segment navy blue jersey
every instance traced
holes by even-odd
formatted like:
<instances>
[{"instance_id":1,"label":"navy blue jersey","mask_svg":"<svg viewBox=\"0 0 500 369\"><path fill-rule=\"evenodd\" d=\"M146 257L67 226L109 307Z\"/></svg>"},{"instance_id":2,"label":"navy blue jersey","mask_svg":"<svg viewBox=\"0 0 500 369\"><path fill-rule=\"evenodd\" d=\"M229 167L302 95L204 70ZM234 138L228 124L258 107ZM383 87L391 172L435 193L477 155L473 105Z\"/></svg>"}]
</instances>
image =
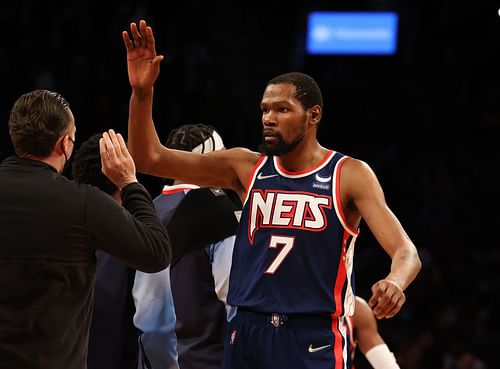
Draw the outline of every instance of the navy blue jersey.
<instances>
[{"instance_id":1,"label":"navy blue jersey","mask_svg":"<svg viewBox=\"0 0 500 369\"><path fill-rule=\"evenodd\" d=\"M262 156L255 165L248 186L233 255L228 301L231 305L245 308L258 312L278 312L288 314L315 313L327 313L334 316L352 315L354 308L354 292L351 280L354 244L359 231L350 227L345 220L339 198L340 168L347 157L342 154L330 151L316 167L300 172L289 172L280 166L276 157Z\"/></svg>"}]
</instances>

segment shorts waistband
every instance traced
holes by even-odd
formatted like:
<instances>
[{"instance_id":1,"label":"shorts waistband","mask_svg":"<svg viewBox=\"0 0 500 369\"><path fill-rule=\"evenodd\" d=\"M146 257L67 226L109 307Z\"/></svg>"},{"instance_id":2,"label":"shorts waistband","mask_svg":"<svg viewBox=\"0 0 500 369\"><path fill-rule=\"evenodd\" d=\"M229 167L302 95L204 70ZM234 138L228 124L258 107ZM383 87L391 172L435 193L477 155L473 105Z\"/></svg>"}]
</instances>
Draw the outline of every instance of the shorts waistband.
<instances>
[{"instance_id":1,"label":"shorts waistband","mask_svg":"<svg viewBox=\"0 0 500 369\"><path fill-rule=\"evenodd\" d=\"M324 313L314 314L294 314L272 313L265 313L252 311L248 309L238 307L236 316L244 320L256 323L268 324L275 327L286 326L292 328L317 328L334 329L338 325L333 323L339 318Z\"/></svg>"}]
</instances>

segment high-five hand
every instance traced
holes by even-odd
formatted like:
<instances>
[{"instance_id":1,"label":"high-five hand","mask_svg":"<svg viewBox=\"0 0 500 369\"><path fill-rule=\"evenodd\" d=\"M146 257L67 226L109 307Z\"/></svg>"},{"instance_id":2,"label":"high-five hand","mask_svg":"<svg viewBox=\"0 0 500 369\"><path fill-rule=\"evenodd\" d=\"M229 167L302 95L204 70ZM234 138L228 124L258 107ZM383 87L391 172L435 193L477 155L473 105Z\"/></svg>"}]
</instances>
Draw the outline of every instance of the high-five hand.
<instances>
[{"instance_id":1,"label":"high-five hand","mask_svg":"<svg viewBox=\"0 0 500 369\"><path fill-rule=\"evenodd\" d=\"M107 132L104 132L102 137L99 142L101 159L102 171L109 179L112 182L117 186L120 191L127 185L131 183L137 182L135 164L128 150L124 140L121 134L115 133L112 129Z\"/></svg>"},{"instance_id":2,"label":"high-five hand","mask_svg":"<svg viewBox=\"0 0 500 369\"><path fill-rule=\"evenodd\" d=\"M146 20L140 20L138 28L136 23L132 22L130 25L131 40L127 31L123 31L122 35L125 45L127 53L128 72L130 84L134 89L139 90L151 88L159 74L160 62L164 59L164 55L157 55L156 51L154 38L152 28L146 24Z\"/></svg>"}]
</instances>

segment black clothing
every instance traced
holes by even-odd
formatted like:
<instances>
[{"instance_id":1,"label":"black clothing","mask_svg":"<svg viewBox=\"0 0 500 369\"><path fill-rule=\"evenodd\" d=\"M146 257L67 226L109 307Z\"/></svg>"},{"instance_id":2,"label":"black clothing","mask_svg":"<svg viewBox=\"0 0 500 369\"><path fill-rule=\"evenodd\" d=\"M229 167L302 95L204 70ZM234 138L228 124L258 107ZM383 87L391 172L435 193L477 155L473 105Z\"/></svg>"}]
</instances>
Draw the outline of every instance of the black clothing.
<instances>
[{"instance_id":1,"label":"black clothing","mask_svg":"<svg viewBox=\"0 0 500 369\"><path fill-rule=\"evenodd\" d=\"M38 161L16 157L9 157L0 164L0 368L46 369L86 369L88 333L92 309L96 266L94 249L98 248L120 259L133 268L148 272L154 272L164 269L171 260L170 244L165 228L156 215L149 194L142 185L135 183L126 186L121 192L123 208L110 196L95 187L77 184L60 175L49 165Z\"/></svg>"},{"instance_id":2,"label":"black clothing","mask_svg":"<svg viewBox=\"0 0 500 369\"><path fill-rule=\"evenodd\" d=\"M215 291L214 278L212 274L212 269L208 254L205 249L197 249L183 256L170 270L171 286L176 316L176 325L175 329L177 337L178 362L181 369L201 368L208 369L221 368L224 348L224 342L227 326L227 319L225 306L218 298Z\"/></svg>"},{"instance_id":3,"label":"black clothing","mask_svg":"<svg viewBox=\"0 0 500 369\"><path fill-rule=\"evenodd\" d=\"M241 207L234 203L228 196L224 190L216 188L200 188L198 189L189 191L182 199L168 223L164 217L160 215L168 230L172 247L172 267L184 256L192 251L206 247L207 244L214 243L235 234L238 225L238 221L235 216L235 211L241 210ZM155 199L155 206L159 205Z\"/></svg>"},{"instance_id":4,"label":"black clothing","mask_svg":"<svg viewBox=\"0 0 500 369\"><path fill-rule=\"evenodd\" d=\"M97 261L93 311L89 334L89 341L87 363L89 369L137 369L139 347L138 343L139 331L133 324L133 319L135 308L132 292L136 271L116 258L97 249L96 254Z\"/></svg>"}]
</instances>

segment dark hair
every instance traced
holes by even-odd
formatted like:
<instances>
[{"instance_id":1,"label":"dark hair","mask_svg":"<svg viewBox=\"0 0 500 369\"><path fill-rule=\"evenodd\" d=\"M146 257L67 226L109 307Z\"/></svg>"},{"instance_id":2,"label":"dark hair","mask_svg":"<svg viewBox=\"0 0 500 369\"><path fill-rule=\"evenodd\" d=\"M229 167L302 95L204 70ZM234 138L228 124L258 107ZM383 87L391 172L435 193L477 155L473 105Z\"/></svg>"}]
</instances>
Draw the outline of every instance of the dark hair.
<instances>
[{"instance_id":1,"label":"dark hair","mask_svg":"<svg viewBox=\"0 0 500 369\"><path fill-rule=\"evenodd\" d=\"M176 149L186 151L192 151L196 147L201 144L211 136L215 129L213 126L202 124L185 124L175 129L171 130L165 142L165 146L172 149ZM164 185L172 185L175 179L165 178L163 182Z\"/></svg>"},{"instance_id":2,"label":"dark hair","mask_svg":"<svg viewBox=\"0 0 500 369\"><path fill-rule=\"evenodd\" d=\"M295 97L301 102L302 106L306 109L313 107L315 105L319 105L322 109L323 105L323 100L321 91L315 80L310 76L306 74L298 72L292 72L283 74L273 78L268 82L268 85L273 84L291 84L295 86L296 90Z\"/></svg>"},{"instance_id":3,"label":"dark hair","mask_svg":"<svg viewBox=\"0 0 500 369\"><path fill-rule=\"evenodd\" d=\"M46 90L35 90L19 97L14 104L9 116L9 131L16 154L22 156L28 156L47 157L52 152L57 141L69 127L71 117L69 104L59 93Z\"/></svg>"},{"instance_id":4,"label":"dark hair","mask_svg":"<svg viewBox=\"0 0 500 369\"><path fill-rule=\"evenodd\" d=\"M211 136L215 129L213 126L202 124L186 124L172 130L169 134L165 143L165 147L186 151L191 151L197 146L201 144Z\"/></svg>"},{"instance_id":5,"label":"dark hair","mask_svg":"<svg viewBox=\"0 0 500 369\"><path fill-rule=\"evenodd\" d=\"M118 192L118 188L103 174L101 167L101 161L99 145L99 141L102 136L100 133L93 135L81 144L81 145L73 157L72 166L72 175L74 180L78 183L82 183L94 185L111 196Z\"/></svg>"}]
</instances>

